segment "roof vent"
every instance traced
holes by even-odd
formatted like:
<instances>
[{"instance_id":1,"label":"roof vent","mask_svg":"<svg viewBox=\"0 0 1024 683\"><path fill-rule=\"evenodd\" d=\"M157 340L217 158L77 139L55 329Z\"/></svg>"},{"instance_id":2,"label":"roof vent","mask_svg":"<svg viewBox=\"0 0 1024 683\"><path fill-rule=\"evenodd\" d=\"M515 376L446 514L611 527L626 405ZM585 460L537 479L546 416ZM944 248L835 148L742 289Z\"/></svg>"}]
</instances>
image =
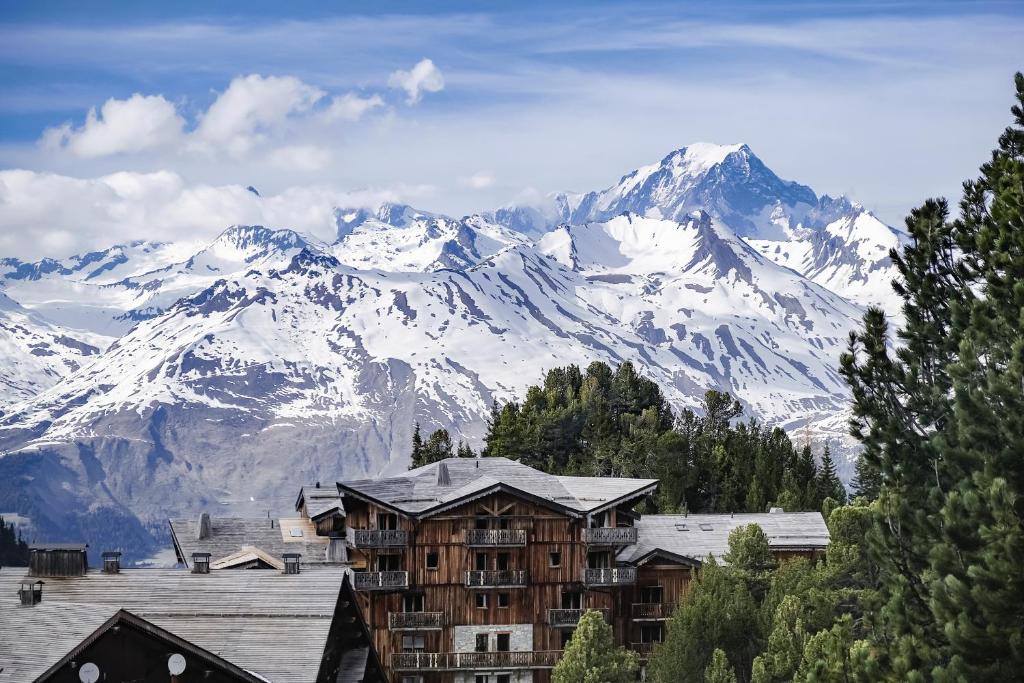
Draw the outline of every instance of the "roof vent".
<instances>
[{"instance_id":1,"label":"roof vent","mask_svg":"<svg viewBox=\"0 0 1024 683\"><path fill-rule=\"evenodd\" d=\"M192 573L199 574L208 574L210 571L210 563L211 553L205 552L194 552L192 555L193 564Z\"/></svg>"},{"instance_id":2,"label":"roof vent","mask_svg":"<svg viewBox=\"0 0 1024 683\"><path fill-rule=\"evenodd\" d=\"M41 602L42 596L42 587L44 583L42 580L32 581L27 579L21 582L19 590L20 603L24 606L31 606Z\"/></svg>"},{"instance_id":3,"label":"roof vent","mask_svg":"<svg viewBox=\"0 0 1024 683\"><path fill-rule=\"evenodd\" d=\"M206 512L202 512L199 517L197 528L197 540L203 540L209 538L211 534L211 522L209 514Z\"/></svg>"},{"instance_id":4,"label":"roof vent","mask_svg":"<svg viewBox=\"0 0 1024 683\"><path fill-rule=\"evenodd\" d=\"M103 569L103 573L114 574L119 573L120 567L120 558L123 553L116 551L106 551L102 553Z\"/></svg>"},{"instance_id":5,"label":"roof vent","mask_svg":"<svg viewBox=\"0 0 1024 683\"><path fill-rule=\"evenodd\" d=\"M299 562L301 554L297 553L284 553L282 556L284 563L284 574L300 574Z\"/></svg>"},{"instance_id":6,"label":"roof vent","mask_svg":"<svg viewBox=\"0 0 1024 683\"><path fill-rule=\"evenodd\" d=\"M446 463L440 462L438 466L437 475L437 485L440 487L446 487L452 485L450 474Z\"/></svg>"}]
</instances>

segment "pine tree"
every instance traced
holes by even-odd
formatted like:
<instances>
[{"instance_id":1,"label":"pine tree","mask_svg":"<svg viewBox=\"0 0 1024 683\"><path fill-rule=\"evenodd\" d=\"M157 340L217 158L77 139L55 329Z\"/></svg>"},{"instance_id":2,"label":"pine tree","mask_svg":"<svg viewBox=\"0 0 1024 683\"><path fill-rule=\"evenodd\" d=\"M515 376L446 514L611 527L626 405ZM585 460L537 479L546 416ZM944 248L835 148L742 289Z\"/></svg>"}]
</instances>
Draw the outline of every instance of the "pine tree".
<instances>
[{"instance_id":1,"label":"pine tree","mask_svg":"<svg viewBox=\"0 0 1024 683\"><path fill-rule=\"evenodd\" d=\"M2 516L0 516L0 566L27 566L29 562L29 547L17 531L13 523L8 524Z\"/></svg>"},{"instance_id":2,"label":"pine tree","mask_svg":"<svg viewBox=\"0 0 1024 683\"><path fill-rule=\"evenodd\" d=\"M631 683L637 679L639 667L637 654L615 645L612 629L605 621L601 613L595 610L588 610L581 618L577 627L552 673L552 683Z\"/></svg>"},{"instance_id":3,"label":"pine tree","mask_svg":"<svg viewBox=\"0 0 1024 683\"><path fill-rule=\"evenodd\" d=\"M422 465L423 464L423 444L421 434L421 429L418 420L414 425L414 429L412 439L412 444L411 463L409 469L413 469Z\"/></svg>"},{"instance_id":4,"label":"pine tree","mask_svg":"<svg viewBox=\"0 0 1024 683\"><path fill-rule=\"evenodd\" d=\"M893 680L1009 680L1020 674L1024 660L1020 605L1024 603L1024 576L1019 568L1024 546L1024 414L1024 236L1024 76L1016 74L1015 124L1000 137L999 146L977 180L965 183L959 218L951 222L945 200L929 200L906 220L912 242L892 257L901 277L893 286L903 300L904 323L897 333L901 345L894 357L887 348L888 330L881 310L868 310L862 331L854 334L840 366L855 399L852 430L864 445L865 472L878 472L877 520L871 531L872 552L879 564L881 606L867 647L859 647L855 664L865 675Z\"/></svg>"},{"instance_id":5,"label":"pine tree","mask_svg":"<svg viewBox=\"0 0 1024 683\"><path fill-rule=\"evenodd\" d=\"M822 456L820 466L817 473L817 482L818 495L823 502L828 497L842 504L846 502L847 498L846 490L837 474L835 464L832 458L829 446L826 444Z\"/></svg>"},{"instance_id":6,"label":"pine tree","mask_svg":"<svg viewBox=\"0 0 1024 683\"><path fill-rule=\"evenodd\" d=\"M800 599L794 595L787 595L777 607L772 623L766 651L755 659L751 683L784 683L792 680L802 660L808 636L803 623Z\"/></svg>"},{"instance_id":7,"label":"pine tree","mask_svg":"<svg viewBox=\"0 0 1024 683\"><path fill-rule=\"evenodd\" d=\"M737 678L734 669L730 663L724 651L720 649L715 649L710 662L704 673L704 683L737 683Z\"/></svg>"},{"instance_id":8,"label":"pine tree","mask_svg":"<svg viewBox=\"0 0 1024 683\"><path fill-rule=\"evenodd\" d=\"M425 442L420 441L418 423L414 430L413 443L413 456L410 469L416 468L448 458L453 457L453 445L449 432L444 429L439 429L430 434Z\"/></svg>"},{"instance_id":9,"label":"pine tree","mask_svg":"<svg viewBox=\"0 0 1024 683\"><path fill-rule=\"evenodd\" d=\"M878 497L881 483L878 469L862 456L858 456L855 468L855 476L851 483L853 495L873 500Z\"/></svg>"}]
</instances>

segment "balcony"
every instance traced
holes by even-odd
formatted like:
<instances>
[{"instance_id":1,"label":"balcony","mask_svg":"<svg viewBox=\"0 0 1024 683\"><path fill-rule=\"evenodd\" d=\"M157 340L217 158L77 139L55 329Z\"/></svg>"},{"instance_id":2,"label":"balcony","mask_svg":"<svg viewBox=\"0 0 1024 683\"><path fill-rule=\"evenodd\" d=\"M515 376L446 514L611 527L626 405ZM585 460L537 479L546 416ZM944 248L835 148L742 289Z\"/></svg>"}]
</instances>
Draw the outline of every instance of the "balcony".
<instances>
[{"instance_id":1,"label":"balcony","mask_svg":"<svg viewBox=\"0 0 1024 683\"><path fill-rule=\"evenodd\" d=\"M588 609L547 609L547 620L549 625L556 628L575 627ZM606 608L589 608L600 613L607 623L610 618L610 610Z\"/></svg>"},{"instance_id":2,"label":"balcony","mask_svg":"<svg viewBox=\"0 0 1024 683\"><path fill-rule=\"evenodd\" d=\"M440 630L444 625L444 612L388 612L388 626L391 631L417 631Z\"/></svg>"},{"instance_id":3,"label":"balcony","mask_svg":"<svg viewBox=\"0 0 1024 683\"><path fill-rule=\"evenodd\" d=\"M583 570L582 581L586 586L596 587L597 586L624 586L636 584L636 567L619 567L614 568L591 569L589 568Z\"/></svg>"},{"instance_id":4,"label":"balcony","mask_svg":"<svg viewBox=\"0 0 1024 683\"><path fill-rule=\"evenodd\" d=\"M464 542L466 546L473 547L524 547L527 542L527 531L523 529L470 529L465 531Z\"/></svg>"},{"instance_id":5,"label":"balcony","mask_svg":"<svg viewBox=\"0 0 1024 683\"><path fill-rule=\"evenodd\" d=\"M378 572L353 572L355 590L368 591L390 591L407 589L409 585L408 571L382 571Z\"/></svg>"},{"instance_id":6,"label":"balcony","mask_svg":"<svg viewBox=\"0 0 1024 683\"><path fill-rule=\"evenodd\" d=\"M631 615L632 621L661 621L671 618L679 603L632 603Z\"/></svg>"},{"instance_id":7,"label":"balcony","mask_svg":"<svg viewBox=\"0 0 1024 683\"><path fill-rule=\"evenodd\" d=\"M465 580L467 588L495 588L504 587L511 588L526 587L528 579L528 573L524 570L501 570L491 571L471 570L466 572Z\"/></svg>"},{"instance_id":8,"label":"balcony","mask_svg":"<svg viewBox=\"0 0 1024 683\"><path fill-rule=\"evenodd\" d=\"M354 546L361 549L372 548L385 548L406 547L408 544L408 532L404 530L374 530L357 529L352 530Z\"/></svg>"},{"instance_id":9,"label":"balcony","mask_svg":"<svg viewBox=\"0 0 1024 683\"><path fill-rule=\"evenodd\" d=\"M655 647L661 643L659 643L648 641L646 642L638 642L630 643L629 648L639 654L641 659L644 660L648 659L653 652Z\"/></svg>"},{"instance_id":10,"label":"balcony","mask_svg":"<svg viewBox=\"0 0 1024 683\"><path fill-rule=\"evenodd\" d=\"M582 529L582 543L597 546L625 546L637 544L638 534L636 527L599 527L597 528L586 528Z\"/></svg>"},{"instance_id":11,"label":"balcony","mask_svg":"<svg viewBox=\"0 0 1024 683\"><path fill-rule=\"evenodd\" d=\"M505 651L501 652L403 653L392 653L391 658L391 668L397 672L433 672L494 669L503 670L552 669L562 656L562 651Z\"/></svg>"}]
</instances>

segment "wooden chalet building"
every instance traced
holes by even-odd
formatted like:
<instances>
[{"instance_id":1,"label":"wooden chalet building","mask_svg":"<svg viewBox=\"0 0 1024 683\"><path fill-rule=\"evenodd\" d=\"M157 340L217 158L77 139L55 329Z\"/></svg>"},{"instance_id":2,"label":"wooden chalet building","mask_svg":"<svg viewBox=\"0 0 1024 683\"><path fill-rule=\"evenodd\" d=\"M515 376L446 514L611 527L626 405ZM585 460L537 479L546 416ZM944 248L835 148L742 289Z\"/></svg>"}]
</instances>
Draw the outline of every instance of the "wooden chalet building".
<instances>
[{"instance_id":1,"label":"wooden chalet building","mask_svg":"<svg viewBox=\"0 0 1024 683\"><path fill-rule=\"evenodd\" d=\"M633 508L657 489L657 480L554 476L504 458L450 459L385 479L340 482L337 487L343 502L354 585L375 646L394 683L545 683L584 611L597 608L612 625L618 641L646 655L663 637L664 622L685 598L693 572L710 553L719 556L726 550L729 530L755 521L765 529L773 549L780 555L821 553L830 538L820 513L774 513L735 515L638 515Z\"/></svg>"}]
</instances>

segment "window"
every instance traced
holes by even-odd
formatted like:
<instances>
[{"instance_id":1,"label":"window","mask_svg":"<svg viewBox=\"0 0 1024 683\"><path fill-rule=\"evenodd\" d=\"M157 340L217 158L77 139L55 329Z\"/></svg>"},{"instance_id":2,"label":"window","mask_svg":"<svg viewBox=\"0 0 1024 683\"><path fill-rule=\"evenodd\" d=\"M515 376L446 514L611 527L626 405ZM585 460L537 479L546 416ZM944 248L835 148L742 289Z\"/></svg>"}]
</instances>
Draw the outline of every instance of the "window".
<instances>
[{"instance_id":1,"label":"window","mask_svg":"<svg viewBox=\"0 0 1024 683\"><path fill-rule=\"evenodd\" d=\"M497 608L508 608L510 605L510 593L498 593L497 598Z\"/></svg>"},{"instance_id":2,"label":"window","mask_svg":"<svg viewBox=\"0 0 1024 683\"><path fill-rule=\"evenodd\" d=\"M485 674L476 674L475 677L475 683L489 683L490 677Z\"/></svg>"},{"instance_id":3,"label":"window","mask_svg":"<svg viewBox=\"0 0 1024 683\"><path fill-rule=\"evenodd\" d=\"M562 592L562 609L582 609L582 593L578 592L567 592Z\"/></svg>"},{"instance_id":4,"label":"window","mask_svg":"<svg viewBox=\"0 0 1024 683\"><path fill-rule=\"evenodd\" d=\"M499 652L506 652L510 651L510 641L511 633L498 633L496 636L496 650Z\"/></svg>"},{"instance_id":5,"label":"window","mask_svg":"<svg viewBox=\"0 0 1024 683\"><path fill-rule=\"evenodd\" d=\"M699 528L703 531L712 531L714 527L710 524L702 523L703 524L699 524Z\"/></svg>"},{"instance_id":6,"label":"window","mask_svg":"<svg viewBox=\"0 0 1024 683\"><path fill-rule=\"evenodd\" d=\"M396 530L398 526L398 522L397 515L393 513L381 513L377 515L378 530Z\"/></svg>"},{"instance_id":7,"label":"window","mask_svg":"<svg viewBox=\"0 0 1024 683\"><path fill-rule=\"evenodd\" d=\"M403 612L424 612L424 596L421 594L412 594L403 596Z\"/></svg>"},{"instance_id":8,"label":"window","mask_svg":"<svg viewBox=\"0 0 1024 683\"><path fill-rule=\"evenodd\" d=\"M402 637L402 647L404 652L421 652L425 650L425 637L422 635L406 635Z\"/></svg>"},{"instance_id":9,"label":"window","mask_svg":"<svg viewBox=\"0 0 1024 683\"><path fill-rule=\"evenodd\" d=\"M400 571L401 555L378 555L377 560L377 571Z\"/></svg>"},{"instance_id":10,"label":"window","mask_svg":"<svg viewBox=\"0 0 1024 683\"><path fill-rule=\"evenodd\" d=\"M663 628L661 623L649 624L644 623L640 627L640 642L647 643L658 643L662 642L663 636Z\"/></svg>"},{"instance_id":11,"label":"window","mask_svg":"<svg viewBox=\"0 0 1024 683\"><path fill-rule=\"evenodd\" d=\"M295 538L299 538L303 537L303 530L300 528L291 528L289 531L291 537Z\"/></svg>"},{"instance_id":12,"label":"window","mask_svg":"<svg viewBox=\"0 0 1024 683\"><path fill-rule=\"evenodd\" d=\"M549 567L556 568L561 566L561 562L562 556L561 552L549 552Z\"/></svg>"},{"instance_id":13,"label":"window","mask_svg":"<svg viewBox=\"0 0 1024 683\"><path fill-rule=\"evenodd\" d=\"M565 649L573 634L574 630L568 629L563 629L561 632L561 649Z\"/></svg>"},{"instance_id":14,"label":"window","mask_svg":"<svg viewBox=\"0 0 1024 683\"><path fill-rule=\"evenodd\" d=\"M609 552L588 552L587 564L588 568L594 569L601 568L609 568L610 565Z\"/></svg>"},{"instance_id":15,"label":"window","mask_svg":"<svg viewBox=\"0 0 1024 683\"><path fill-rule=\"evenodd\" d=\"M496 560L496 569L500 571L505 571L509 570L510 566L510 553L498 553Z\"/></svg>"},{"instance_id":16,"label":"window","mask_svg":"<svg viewBox=\"0 0 1024 683\"><path fill-rule=\"evenodd\" d=\"M640 588L640 602L645 603L659 603L663 602L663 590L661 586L648 586Z\"/></svg>"},{"instance_id":17,"label":"window","mask_svg":"<svg viewBox=\"0 0 1024 683\"><path fill-rule=\"evenodd\" d=\"M487 652L489 648L489 635L486 633L477 633L475 640L475 652Z\"/></svg>"},{"instance_id":18,"label":"window","mask_svg":"<svg viewBox=\"0 0 1024 683\"><path fill-rule=\"evenodd\" d=\"M502 513L502 515L498 518L497 523L499 529L511 529L511 516L506 513Z\"/></svg>"},{"instance_id":19,"label":"window","mask_svg":"<svg viewBox=\"0 0 1024 683\"><path fill-rule=\"evenodd\" d=\"M476 607L480 609L486 609L488 606L488 593L477 593L475 599L476 603Z\"/></svg>"},{"instance_id":20,"label":"window","mask_svg":"<svg viewBox=\"0 0 1024 683\"><path fill-rule=\"evenodd\" d=\"M439 556L438 552L428 552L426 556L426 568L429 570L434 570L438 569L439 563Z\"/></svg>"},{"instance_id":21,"label":"window","mask_svg":"<svg viewBox=\"0 0 1024 683\"><path fill-rule=\"evenodd\" d=\"M475 556L475 566L476 570L481 571L487 570L487 562L488 558L486 553L481 552L477 552Z\"/></svg>"},{"instance_id":22,"label":"window","mask_svg":"<svg viewBox=\"0 0 1024 683\"><path fill-rule=\"evenodd\" d=\"M479 511L476 513L475 526L476 529L489 529L489 517L487 511Z\"/></svg>"},{"instance_id":23,"label":"window","mask_svg":"<svg viewBox=\"0 0 1024 683\"><path fill-rule=\"evenodd\" d=\"M404 676L400 679L402 683L423 683L423 676Z\"/></svg>"},{"instance_id":24,"label":"window","mask_svg":"<svg viewBox=\"0 0 1024 683\"><path fill-rule=\"evenodd\" d=\"M496 683L511 683L511 674L498 674L496 677Z\"/></svg>"}]
</instances>

